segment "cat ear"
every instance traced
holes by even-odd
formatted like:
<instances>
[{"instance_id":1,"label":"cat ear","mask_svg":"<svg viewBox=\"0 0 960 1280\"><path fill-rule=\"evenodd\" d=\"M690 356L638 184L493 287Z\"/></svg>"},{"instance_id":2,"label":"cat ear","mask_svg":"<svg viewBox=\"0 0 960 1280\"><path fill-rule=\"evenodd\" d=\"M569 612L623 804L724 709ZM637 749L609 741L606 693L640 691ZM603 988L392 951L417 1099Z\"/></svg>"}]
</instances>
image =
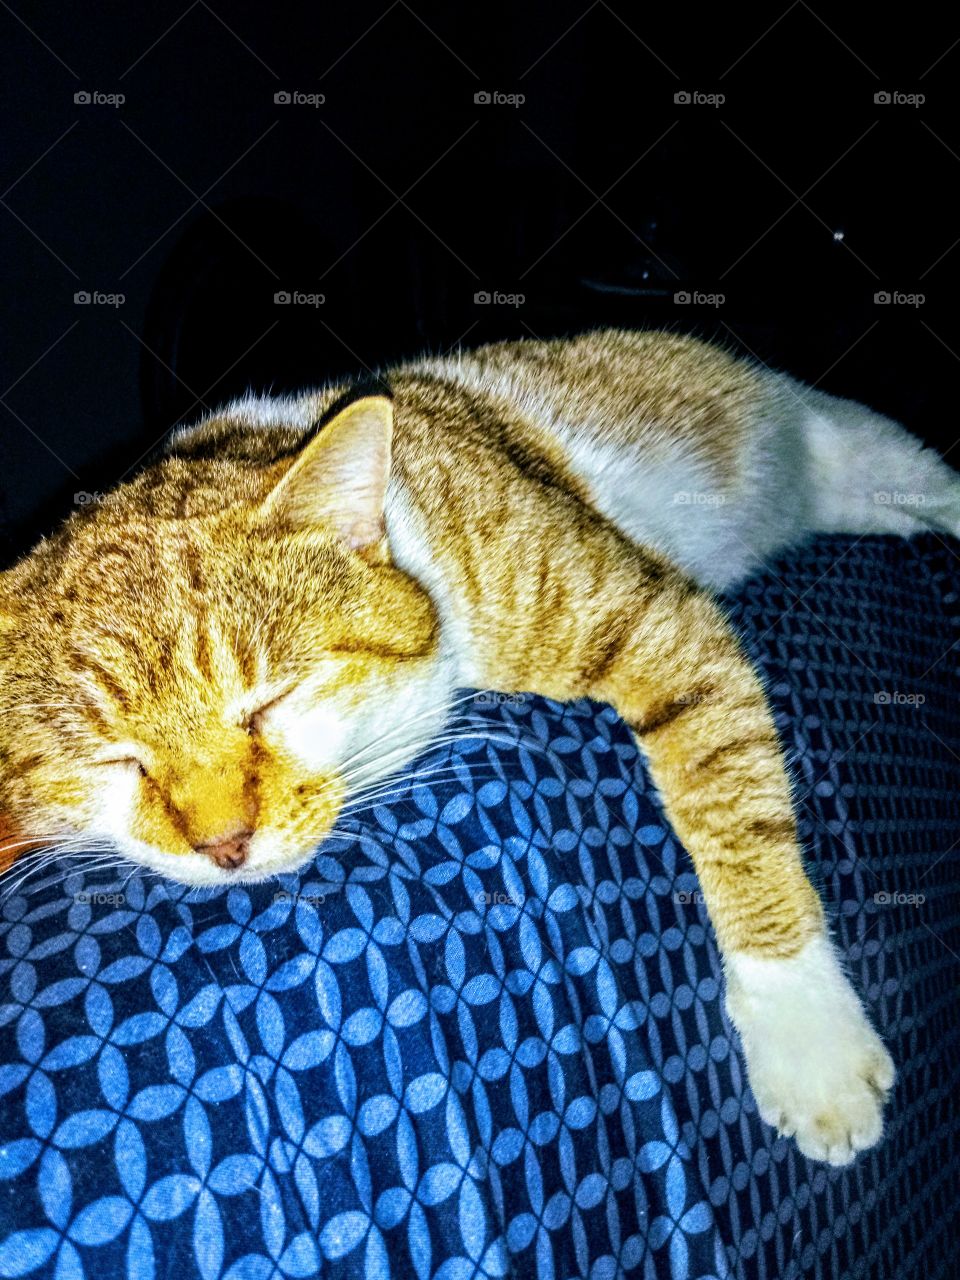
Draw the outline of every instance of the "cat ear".
<instances>
[{"instance_id":1,"label":"cat ear","mask_svg":"<svg viewBox=\"0 0 960 1280\"><path fill-rule=\"evenodd\" d=\"M390 473L393 420L393 404L388 396L373 395L354 401L332 418L303 450L267 498L264 507L265 514L276 515L295 526L332 525L339 537L355 551L378 545L384 536L383 516L386 491Z\"/></svg>"}]
</instances>

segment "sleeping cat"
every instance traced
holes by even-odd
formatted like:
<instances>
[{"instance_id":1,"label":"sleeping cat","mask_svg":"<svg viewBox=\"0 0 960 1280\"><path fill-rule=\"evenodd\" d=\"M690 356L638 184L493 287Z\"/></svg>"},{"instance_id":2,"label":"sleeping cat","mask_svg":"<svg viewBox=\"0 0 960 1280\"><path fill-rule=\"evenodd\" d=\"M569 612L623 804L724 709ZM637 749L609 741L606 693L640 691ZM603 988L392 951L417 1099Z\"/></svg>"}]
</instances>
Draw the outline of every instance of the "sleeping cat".
<instances>
[{"instance_id":1,"label":"sleeping cat","mask_svg":"<svg viewBox=\"0 0 960 1280\"><path fill-rule=\"evenodd\" d=\"M331 829L345 801L413 759L445 726L458 687L484 687L610 702L633 730L677 835L692 855L724 958L729 1013L739 1029L760 1114L811 1157L842 1165L878 1140L894 1066L842 971L827 934L822 907L804 872L781 749L761 685L712 596L812 530L912 532L923 522L960 533L960 479L895 423L683 336L602 331L567 341L508 343L398 367L367 393L334 388L289 399L248 398L173 436L162 458L95 507L83 509L0 579L0 809L17 837L6 842L7 857L38 841L66 849L104 840L137 863L189 884L231 884L297 868Z\"/></svg>"}]
</instances>

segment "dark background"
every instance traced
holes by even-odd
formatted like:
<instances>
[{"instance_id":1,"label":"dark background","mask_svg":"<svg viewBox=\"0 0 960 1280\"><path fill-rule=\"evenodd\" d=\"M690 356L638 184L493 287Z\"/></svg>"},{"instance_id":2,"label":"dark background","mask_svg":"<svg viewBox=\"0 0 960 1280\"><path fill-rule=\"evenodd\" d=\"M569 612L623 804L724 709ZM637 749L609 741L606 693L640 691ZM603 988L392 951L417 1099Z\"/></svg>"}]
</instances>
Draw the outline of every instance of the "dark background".
<instances>
[{"instance_id":1,"label":"dark background","mask_svg":"<svg viewBox=\"0 0 960 1280\"><path fill-rule=\"evenodd\" d=\"M948 9L859 6L640 6L585 0L547 5L390 3L325 6L194 0L167 6L32 6L1 2L3 151L0 179L0 451L0 561L8 562L86 495L107 489L177 421L189 421L249 387L287 391L379 367L406 355L518 335L552 336L602 324L690 329L893 415L948 453L957 436L954 387L960 366L958 311L960 135L955 104L960 24ZM323 303L275 303L280 292L323 295ZM325 95L321 106L274 100L293 93ZM924 295L922 301L877 304L875 294ZM874 100L892 93L924 95L921 105ZM719 105L674 100L692 93L725 96ZM476 303L482 292L522 296L524 301ZM75 101L75 95L125 95L122 103ZM476 101L493 93L524 96L522 103Z\"/></svg>"}]
</instances>

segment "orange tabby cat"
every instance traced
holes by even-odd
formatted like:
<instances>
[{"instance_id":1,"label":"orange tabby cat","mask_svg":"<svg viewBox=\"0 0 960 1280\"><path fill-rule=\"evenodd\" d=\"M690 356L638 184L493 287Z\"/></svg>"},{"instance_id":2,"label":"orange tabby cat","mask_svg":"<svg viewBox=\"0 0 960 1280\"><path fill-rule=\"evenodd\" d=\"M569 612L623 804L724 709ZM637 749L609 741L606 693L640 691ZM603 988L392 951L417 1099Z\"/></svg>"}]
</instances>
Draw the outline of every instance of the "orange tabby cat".
<instances>
[{"instance_id":1,"label":"orange tabby cat","mask_svg":"<svg viewBox=\"0 0 960 1280\"><path fill-rule=\"evenodd\" d=\"M83 509L0 579L0 807L19 832L7 854L38 840L66 849L102 839L153 870L195 885L261 879L307 860L350 796L411 760L445 725L457 687L533 690L557 699L589 697L612 703L634 731L678 837L692 854L725 962L728 1008L740 1032L760 1113L814 1157L842 1164L879 1139L894 1066L842 972L827 936L822 908L803 868L782 754L761 685L711 595L812 530L913 531L919 507L873 501L877 489L922 494L924 519L956 533L960 527L960 481L895 424L685 337L605 332L566 341L501 344L451 359L427 359L389 372L381 392L351 397L341 387L290 399L247 399L174 436L164 457L96 507Z\"/></svg>"}]
</instances>

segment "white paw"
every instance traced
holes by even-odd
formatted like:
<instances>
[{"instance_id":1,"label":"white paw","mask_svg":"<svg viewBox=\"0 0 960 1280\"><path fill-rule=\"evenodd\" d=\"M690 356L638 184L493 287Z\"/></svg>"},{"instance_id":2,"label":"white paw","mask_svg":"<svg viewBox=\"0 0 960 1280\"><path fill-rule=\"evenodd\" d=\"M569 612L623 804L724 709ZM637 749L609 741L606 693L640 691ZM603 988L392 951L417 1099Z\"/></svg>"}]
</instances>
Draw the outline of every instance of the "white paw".
<instances>
[{"instance_id":1,"label":"white paw","mask_svg":"<svg viewBox=\"0 0 960 1280\"><path fill-rule=\"evenodd\" d=\"M742 1037L749 1079L762 1119L786 1136L794 1136L803 1155L835 1165L850 1164L857 1152L875 1145L882 1136L884 1102L895 1076L893 1061L867 1019L858 998L843 973L829 940L817 937L790 959L762 959L739 951L725 956L728 1010Z\"/></svg>"}]
</instances>

